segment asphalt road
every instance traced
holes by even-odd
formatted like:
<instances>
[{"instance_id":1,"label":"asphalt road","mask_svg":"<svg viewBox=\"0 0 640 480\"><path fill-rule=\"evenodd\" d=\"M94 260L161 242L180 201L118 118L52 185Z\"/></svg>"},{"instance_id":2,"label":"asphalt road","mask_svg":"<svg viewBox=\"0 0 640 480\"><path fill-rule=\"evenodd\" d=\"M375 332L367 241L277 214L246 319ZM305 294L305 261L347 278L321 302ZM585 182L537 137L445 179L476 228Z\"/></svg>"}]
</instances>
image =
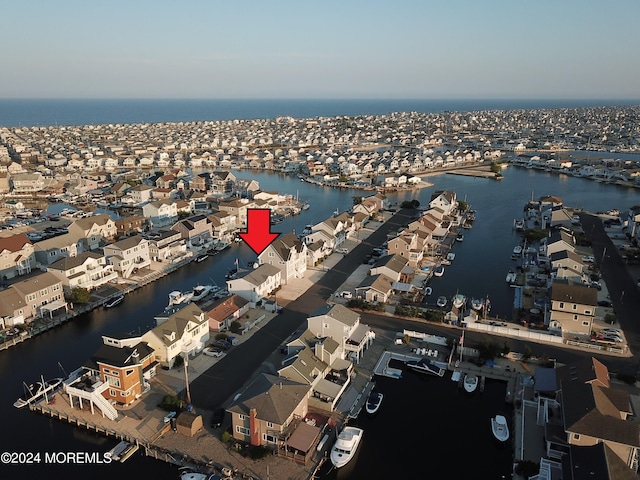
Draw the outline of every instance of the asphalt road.
<instances>
[{"instance_id":1,"label":"asphalt road","mask_svg":"<svg viewBox=\"0 0 640 480\"><path fill-rule=\"evenodd\" d=\"M264 371L263 365L276 350L296 331L305 329L308 316L321 306L326 305L326 301L360 264L372 248L381 244L387 239L387 233L407 225L415 211L401 210L346 255L314 285L297 299L289 303L282 313L263 326L258 334L230 350L226 356L190 383L190 392L194 406L210 410L221 405L226 405L227 400L240 390L260 370Z\"/></svg>"},{"instance_id":2,"label":"asphalt road","mask_svg":"<svg viewBox=\"0 0 640 480\"><path fill-rule=\"evenodd\" d=\"M265 363L292 334L305 328L307 317L319 307L325 305L327 300L358 266L373 247L382 244L387 238L387 233L407 225L412 218L414 211L400 210L387 222L349 253L308 290L297 299L288 304L281 314L262 327L259 333L228 352L224 358L202 374L190 384L191 396L196 407L211 409L223 404L242 388L259 371L266 371ZM612 302L632 352L637 352L640 341L640 323L638 319L640 310L640 298L635 280L629 274L621 257L605 231L599 218L588 214L581 214L581 220L584 231L593 242L594 255L610 293ZM570 363L595 356L604 362L611 371L635 376L639 368L638 355L628 358L600 355L595 352L571 349L510 338L504 339L487 334L467 331L465 341L469 345L491 339L500 343L507 341L512 351L523 352L528 345L533 355L554 358L561 363ZM362 313L362 322L374 328L397 331L412 329L458 339L460 332L452 327L370 313Z\"/></svg>"}]
</instances>

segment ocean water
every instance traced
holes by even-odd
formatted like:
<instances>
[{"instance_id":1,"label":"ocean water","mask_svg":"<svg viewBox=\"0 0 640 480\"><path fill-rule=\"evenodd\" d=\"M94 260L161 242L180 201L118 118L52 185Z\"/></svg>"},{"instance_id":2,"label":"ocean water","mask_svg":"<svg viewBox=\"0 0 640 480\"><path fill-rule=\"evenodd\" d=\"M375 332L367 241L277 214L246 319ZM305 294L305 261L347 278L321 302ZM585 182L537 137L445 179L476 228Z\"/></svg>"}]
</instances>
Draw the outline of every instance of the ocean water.
<instances>
[{"instance_id":1,"label":"ocean water","mask_svg":"<svg viewBox=\"0 0 640 480\"><path fill-rule=\"evenodd\" d=\"M639 100L554 99L371 99L209 99L0 99L0 126L11 127L32 126L108 124L115 123L143 123L248 119L268 119L280 116L291 116L297 118L311 118L321 116L342 116L375 115L411 111L426 113L454 111L573 108L578 107L637 105Z\"/></svg>"}]
</instances>

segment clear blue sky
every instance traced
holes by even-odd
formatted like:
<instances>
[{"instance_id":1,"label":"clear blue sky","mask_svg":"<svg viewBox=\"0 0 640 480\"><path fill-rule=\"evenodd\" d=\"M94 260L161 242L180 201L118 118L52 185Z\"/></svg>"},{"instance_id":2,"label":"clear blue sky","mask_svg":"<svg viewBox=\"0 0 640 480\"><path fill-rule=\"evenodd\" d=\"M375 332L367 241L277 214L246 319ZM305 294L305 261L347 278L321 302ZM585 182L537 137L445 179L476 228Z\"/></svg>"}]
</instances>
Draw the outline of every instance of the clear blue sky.
<instances>
[{"instance_id":1,"label":"clear blue sky","mask_svg":"<svg viewBox=\"0 0 640 480\"><path fill-rule=\"evenodd\" d=\"M21 0L0 2L0 97L5 98L518 98L640 99L640 0L359 0L226 0L222 1L108 0Z\"/></svg>"}]
</instances>

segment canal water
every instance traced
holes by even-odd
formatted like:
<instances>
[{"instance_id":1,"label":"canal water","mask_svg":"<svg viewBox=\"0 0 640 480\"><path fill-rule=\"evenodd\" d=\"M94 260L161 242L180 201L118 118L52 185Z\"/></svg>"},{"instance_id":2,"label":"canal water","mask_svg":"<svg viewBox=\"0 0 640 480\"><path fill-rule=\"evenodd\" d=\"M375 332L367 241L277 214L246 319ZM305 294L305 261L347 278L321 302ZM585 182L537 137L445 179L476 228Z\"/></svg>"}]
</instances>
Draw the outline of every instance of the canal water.
<instances>
[{"instance_id":1,"label":"canal water","mask_svg":"<svg viewBox=\"0 0 640 480\"><path fill-rule=\"evenodd\" d=\"M224 284L224 276L237 260L242 267L255 258L255 254L243 244L238 244L201 263L193 263L129 295L118 308L111 310L96 310L22 344L0 353L0 413L4 421L0 443L0 451L27 452L104 452L116 443L24 410L17 410L11 405L22 392L22 382L33 382L43 375L47 378L61 375L60 363L67 372L76 369L98 349L103 334L143 331L152 326L154 314L160 312L167 303L170 290L187 290L199 283ZM433 296L454 294L458 291L468 296L490 296L493 314L505 317L511 312L512 294L504 279L509 266L512 248L520 240L512 228L513 218L519 218L527 201L547 194L562 197L566 205L591 211L626 210L633 205L640 204L640 194L637 190L536 171L511 167L504 171L505 180L497 181L448 174L428 177L434 186L420 191L391 195L389 200L395 204L415 197L425 206L434 190L454 189L459 199L467 201L477 212L474 228L465 231L465 240L454 245L455 261L447 267L444 276L433 280ZM426 383L421 390L403 381L381 379L380 388L389 389L390 398L377 418L367 425L367 432L353 478L368 478L358 472L363 461L367 471L378 471L384 464L393 463L402 471L422 476L428 474L434 458L445 459L452 472L460 470L482 476L472 458L495 455L494 446L485 442L488 430L487 421L494 408L503 408L504 392L488 388L481 399L460 398L445 381L440 391L435 379L414 381ZM365 192L350 190L338 190L304 183L295 178L273 173L240 171L237 176L256 178L263 189L289 193L311 203L310 209L273 226L275 232L302 231L306 225L319 222L337 210L348 210L352 204L352 198ZM94 465L0 465L0 472L16 475L49 475L72 478L86 473L96 480L139 471L155 478L175 478L176 468L135 454L126 464ZM443 432L455 431L456 442L439 443L439 449L425 448L424 455L419 454L421 445ZM420 403L405 409L403 401L412 402L420 398ZM392 454L384 454L378 449L386 444ZM393 401L396 390L405 394ZM481 402L491 402L486 407L480 406ZM457 406L449 411L449 403Z\"/></svg>"}]
</instances>

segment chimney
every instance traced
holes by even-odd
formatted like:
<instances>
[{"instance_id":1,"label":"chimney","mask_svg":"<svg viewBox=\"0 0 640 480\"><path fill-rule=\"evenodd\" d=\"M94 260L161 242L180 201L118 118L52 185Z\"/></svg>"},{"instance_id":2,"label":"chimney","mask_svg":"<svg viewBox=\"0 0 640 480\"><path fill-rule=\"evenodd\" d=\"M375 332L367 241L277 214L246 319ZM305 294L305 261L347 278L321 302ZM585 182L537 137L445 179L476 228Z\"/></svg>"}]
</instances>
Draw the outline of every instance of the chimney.
<instances>
[{"instance_id":1,"label":"chimney","mask_svg":"<svg viewBox=\"0 0 640 480\"><path fill-rule=\"evenodd\" d=\"M250 412L250 444L254 446L260 446L261 444L260 437L260 433L258 428L259 422L257 418L257 410L251 407Z\"/></svg>"}]
</instances>

